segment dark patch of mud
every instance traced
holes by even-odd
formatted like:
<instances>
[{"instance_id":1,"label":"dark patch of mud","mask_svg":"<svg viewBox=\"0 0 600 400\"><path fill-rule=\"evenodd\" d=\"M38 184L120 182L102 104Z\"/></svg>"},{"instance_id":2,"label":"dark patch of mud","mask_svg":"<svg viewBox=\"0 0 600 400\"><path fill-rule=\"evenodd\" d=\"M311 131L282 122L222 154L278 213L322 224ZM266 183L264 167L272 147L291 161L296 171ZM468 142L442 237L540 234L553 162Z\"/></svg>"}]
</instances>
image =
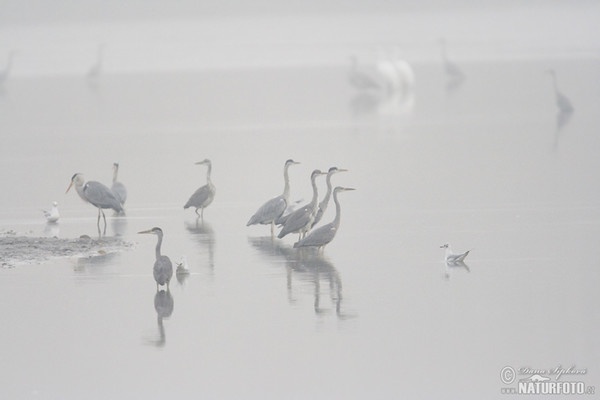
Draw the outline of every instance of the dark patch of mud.
<instances>
[{"instance_id":1,"label":"dark patch of mud","mask_svg":"<svg viewBox=\"0 0 600 400\"><path fill-rule=\"evenodd\" d=\"M52 237L30 237L17 235L13 230L6 232L0 232L0 265L4 268L11 268L17 265L23 264L42 263L51 259L73 257L89 257L108 254L132 248L133 244L116 237L91 238L87 236L83 236L75 239L67 239Z\"/></svg>"}]
</instances>

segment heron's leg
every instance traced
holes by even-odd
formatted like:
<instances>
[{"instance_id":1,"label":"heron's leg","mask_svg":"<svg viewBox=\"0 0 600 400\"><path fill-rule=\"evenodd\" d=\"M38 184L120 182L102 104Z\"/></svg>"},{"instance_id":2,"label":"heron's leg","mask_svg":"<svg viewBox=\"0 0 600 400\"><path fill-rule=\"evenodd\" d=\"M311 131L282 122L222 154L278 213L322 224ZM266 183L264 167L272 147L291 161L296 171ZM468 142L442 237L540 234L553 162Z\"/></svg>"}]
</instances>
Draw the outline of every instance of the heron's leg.
<instances>
[{"instance_id":1,"label":"heron's leg","mask_svg":"<svg viewBox=\"0 0 600 400\"><path fill-rule=\"evenodd\" d=\"M274 236L274 224L275 226L274 220L272 220L270 226L271 224L271 237L273 240Z\"/></svg>"},{"instance_id":2,"label":"heron's leg","mask_svg":"<svg viewBox=\"0 0 600 400\"><path fill-rule=\"evenodd\" d=\"M106 235L107 224L105 214L101 208L100 211L101 211L104 223L104 227L103 234Z\"/></svg>"},{"instance_id":3,"label":"heron's leg","mask_svg":"<svg viewBox=\"0 0 600 400\"><path fill-rule=\"evenodd\" d=\"M202 221L203 221L203 215L204 207L202 207L201 210L201 215L200 213Z\"/></svg>"}]
</instances>

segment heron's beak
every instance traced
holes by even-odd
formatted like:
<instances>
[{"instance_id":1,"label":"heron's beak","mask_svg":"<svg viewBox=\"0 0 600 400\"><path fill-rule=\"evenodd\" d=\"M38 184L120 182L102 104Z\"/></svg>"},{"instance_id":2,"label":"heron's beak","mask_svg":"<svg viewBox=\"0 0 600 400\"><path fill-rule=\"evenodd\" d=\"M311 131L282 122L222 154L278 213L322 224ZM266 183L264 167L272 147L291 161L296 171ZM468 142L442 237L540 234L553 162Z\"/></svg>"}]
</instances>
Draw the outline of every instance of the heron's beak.
<instances>
[{"instance_id":1,"label":"heron's beak","mask_svg":"<svg viewBox=\"0 0 600 400\"><path fill-rule=\"evenodd\" d=\"M137 233L139 234L150 234L154 232L151 230L144 230L146 231L141 231Z\"/></svg>"},{"instance_id":2,"label":"heron's beak","mask_svg":"<svg viewBox=\"0 0 600 400\"><path fill-rule=\"evenodd\" d=\"M348 170L346 169L338 169L338 172L348 172Z\"/></svg>"},{"instance_id":3,"label":"heron's beak","mask_svg":"<svg viewBox=\"0 0 600 400\"><path fill-rule=\"evenodd\" d=\"M357 189L354 188L344 188L345 191L353 191Z\"/></svg>"},{"instance_id":4,"label":"heron's beak","mask_svg":"<svg viewBox=\"0 0 600 400\"><path fill-rule=\"evenodd\" d=\"M69 192L69 191L73 185L73 181L72 180L68 187L65 193L65 194Z\"/></svg>"}]
</instances>

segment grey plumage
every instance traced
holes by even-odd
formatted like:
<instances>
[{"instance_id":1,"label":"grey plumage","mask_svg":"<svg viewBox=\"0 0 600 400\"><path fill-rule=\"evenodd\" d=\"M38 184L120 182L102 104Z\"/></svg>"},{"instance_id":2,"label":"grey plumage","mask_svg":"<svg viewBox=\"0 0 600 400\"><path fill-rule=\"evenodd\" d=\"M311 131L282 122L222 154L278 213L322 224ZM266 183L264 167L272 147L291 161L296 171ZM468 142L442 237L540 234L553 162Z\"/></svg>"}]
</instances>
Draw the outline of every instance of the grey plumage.
<instances>
[{"instance_id":1,"label":"grey plumage","mask_svg":"<svg viewBox=\"0 0 600 400\"><path fill-rule=\"evenodd\" d=\"M269 200L261 206L249 220L246 226L254 225L256 224L271 225L271 233L273 234L275 221L283 215L289 203L289 194L290 190L288 170L291 165L300 164L292 159L288 159L285 163L284 168L284 190L282 194Z\"/></svg>"},{"instance_id":2,"label":"grey plumage","mask_svg":"<svg viewBox=\"0 0 600 400\"><path fill-rule=\"evenodd\" d=\"M118 180L119 163L114 162L113 165L113 179L111 189L114 195L120 203L123 206L126 201L127 197L127 190L124 184L119 181Z\"/></svg>"},{"instance_id":3,"label":"grey plumage","mask_svg":"<svg viewBox=\"0 0 600 400\"><path fill-rule=\"evenodd\" d=\"M209 206L212 202L216 193L216 189L214 185L211 180L212 163L209 159L205 159L205 160L195 163L197 165L207 165L207 173L206 177L207 183L195 191L184 206L184 210L194 206L196 214L203 218L203 212L205 208ZM197 213L200 208L201 213Z\"/></svg>"},{"instance_id":4,"label":"grey plumage","mask_svg":"<svg viewBox=\"0 0 600 400\"><path fill-rule=\"evenodd\" d=\"M138 232L140 234L155 234L158 238L155 252L156 258L153 269L153 275L157 285L157 292L160 285L166 285L169 290L169 283L173 274L173 268L171 260L168 257L161 254L161 248L163 237L163 233L162 229L158 227L155 227L149 230Z\"/></svg>"},{"instance_id":5,"label":"grey plumage","mask_svg":"<svg viewBox=\"0 0 600 400\"><path fill-rule=\"evenodd\" d=\"M463 253L458 254L453 252L449 244L445 244L439 247L445 249L445 259L446 263L451 264L455 264L464 262L464 260L470 252L470 250Z\"/></svg>"},{"instance_id":6,"label":"grey plumage","mask_svg":"<svg viewBox=\"0 0 600 400\"><path fill-rule=\"evenodd\" d=\"M339 187L334 188L333 194L334 202L336 206L336 215L333 221L316 229L308 234L307 236L294 244L294 248L305 247L316 247L320 250L324 249L325 246L333 240L339 228L341 219L341 207L338 198L338 193L345 191L355 190L352 188Z\"/></svg>"},{"instance_id":7,"label":"grey plumage","mask_svg":"<svg viewBox=\"0 0 600 400\"><path fill-rule=\"evenodd\" d=\"M71 188L74 185L77 192L82 199L87 202L98 208L98 218L97 222L98 230L100 230L100 217L102 216L104 220L104 232L106 229L106 220L103 209L112 209L117 212L122 212L123 209L120 203L109 188L101 183L96 181L91 181L85 182L83 174L79 173L75 173L71 179L71 182L66 191L67 193Z\"/></svg>"},{"instance_id":8,"label":"grey plumage","mask_svg":"<svg viewBox=\"0 0 600 400\"><path fill-rule=\"evenodd\" d=\"M314 228L317 223L321 220L328 206L329 201L332 193L332 187L331 178L335 173L342 172L346 172L346 169L340 169L336 167L331 167L328 172L326 177L327 191L322 201L319 203L316 215L312 224L311 228Z\"/></svg>"},{"instance_id":9,"label":"grey plumage","mask_svg":"<svg viewBox=\"0 0 600 400\"><path fill-rule=\"evenodd\" d=\"M311 227L317 211L318 191L316 183L316 178L321 175L326 175L319 170L314 170L311 175L311 182L313 190L313 196L311 202L290 214L282 228L277 238L282 238L291 233L298 233L301 239Z\"/></svg>"}]
</instances>

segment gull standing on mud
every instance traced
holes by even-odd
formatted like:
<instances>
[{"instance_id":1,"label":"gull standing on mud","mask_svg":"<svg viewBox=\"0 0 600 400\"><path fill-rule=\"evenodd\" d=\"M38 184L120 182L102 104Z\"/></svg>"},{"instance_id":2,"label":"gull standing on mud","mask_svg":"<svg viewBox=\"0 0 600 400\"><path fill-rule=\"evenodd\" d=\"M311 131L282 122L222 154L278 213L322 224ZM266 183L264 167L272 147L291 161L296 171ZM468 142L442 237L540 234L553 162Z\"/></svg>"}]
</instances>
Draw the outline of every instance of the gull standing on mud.
<instances>
[{"instance_id":1,"label":"gull standing on mud","mask_svg":"<svg viewBox=\"0 0 600 400\"><path fill-rule=\"evenodd\" d=\"M195 165L207 165L207 177L206 175L207 184L201 187L194 192L184 206L184 210L190 207L194 207L196 213L199 217L203 219L203 214L204 208L208 207L212 202L215 196L216 189L211 180L211 176L212 164L209 159L205 159L205 160L195 163ZM201 213L197 213L200 208Z\"/></svg>"},{"instance_id":2,"label":"gull standing on mud","mask_svg":"<svg viewBox=\"0 0 600 400\"><path fill-rule=\"evenodd\" d=\"M318 202L318 189L316 183L316 177L327 174L317 169L312 172L311 177L311 182L313 190L313 196L311 202L290 214L287 218L278 236L280 239L291 233L299 233L299 239L302 239L306 233L311 229L318 207L317 200Z\"/></svg>"},{"instance_id":3,"label":"gull standing on mud","mask_svg":"<svg viewBox=\"0 0 600 400\"><path fill-rule=\"evenodd\" d=\"M339 192L356 190L353 188L347 188L338 186L334 189L333 194L334 202L336 206L336 215L333 221L316 229L310 233L303 239L294 244L294 248L305 247L317 247L319 252L320 251L324 250L324 247L333 240L340 226L341 214L341 207L338 198L338 194Z\"/></svg>"},{"instance_id":4,"label":"gull standing on mud","mask_svg":"<svg viewBox=\"0 0 600 400\"><path fill-rule=\"evenodd\" d=\"M138 232L138 234L155 234L158 238L155 251L156 259L153 269L153 275L157 285L157 293L160 285L166 285L168 292L169 288L169 283L173 274L173 268L171 260L168 257L161 254L161 248L163 237L163 233L162 229L158 227L151 228L153 229Z\"/></svg>"},{"instance_id":5,"label":"gull standing on mud","mask_svg":"<svg viewBox=\"0 0 600 400\"><path fill-rule=\"evenodd\" d=\"M274 229L275 221L283 215L289 203L289 196L290 190L288 170L291 165L296 165L300 163L290 159L285 162L284 169L284 190L281 195L269 200L261 206L249 220L246 226L258 224L267 225L271 225L271 236L274 237Z\"/></svg>"},{"instance_id":6,"label":"gull standing on mud","mask_svg":"<svg viewBox=\"0 0 600 400\"><path fill-rule=\"evenodd\" d=\"M470 250L463 253L457 254L453 252L449 244L445 244L439 247L445 249L445 262L448 264L454 264L463 263L465 259L470 252Z\"/></svg>"},{"instance_id":7,"label":"gull standing on mud","mask_svg":"<svg viewBox=\"0 0 600 400\"><path fill-rule=\"evenodd\" d=\"M100 231L100 218L102 215L104 222L104 233L106 233L106 219L103 210L111 208L117 212L122 212L123 209L120 203L109 188L101 183L96 181L91 181L85 182L83 174L77 173L72 176L70 185L68 187L65 193L69 192L72 186L74 185L77 192L82 199L87 202L98 208L98 214L97 225L99 233Z\"/></svg>"},{"instance_id":8,"label":"gull standing on mud","mask_svg":"<svg viewBox=\"0 0 600 400\"><path fill-rule=\"evenodd\" d=\"M127 197L127 190L125 186L122 182L118 181L119 163L115 162L113 165L113 177L111 189L113 193L123 207L126 201Z\"/></svg>"},{"instance_id":9,"label":"gull standing on mud","mask_svg":"<svg viewBox=\"0 0 600 400\"><path fill-rule=\"evenodd\" d=\"M59 220L60 216L58 209L58 204L55 200L52 204L52 207L50 211L42 210L44 214L48 223L55 223Z\"/></svg>"}]
</instances>

